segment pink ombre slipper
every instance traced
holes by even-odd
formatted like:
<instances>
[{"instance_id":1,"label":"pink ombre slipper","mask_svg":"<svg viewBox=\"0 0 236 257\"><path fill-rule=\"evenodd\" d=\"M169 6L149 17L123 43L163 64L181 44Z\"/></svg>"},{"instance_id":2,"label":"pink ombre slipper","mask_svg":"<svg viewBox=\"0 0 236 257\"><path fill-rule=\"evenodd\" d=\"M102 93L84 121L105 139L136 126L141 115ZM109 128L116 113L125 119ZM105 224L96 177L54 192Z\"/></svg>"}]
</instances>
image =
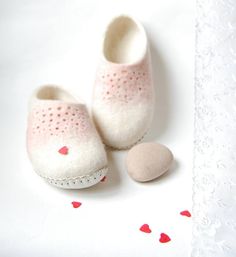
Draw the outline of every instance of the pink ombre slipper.
<instances>
[{"instance_id":1,"label":"pink ombre slipper","mask_svg":"<svg viewBox=\"0 0 236 257\"><path fill-rule=\"evenodd\" d=\"M152 120L154 105L154 91L151 70L151 65L148 44L146 34L142 25L130 17L126 16L119 16L111 21L107 28L103 45L102 59L98 67L94 89L93 102L93 117L96 125L105 144L114 148L121 149L129 148L141 140L149 128Z\"/></svg>"},{"instance_id":2,"label":"pink ombre slipper","mask_svg":"<svg viewBox=\"0 0 236 257\"><path fill-rule=\"evenodd\" d=\"M104 147L96 130L90 119L85 105L77 101L69 94L59 87L53 86L44 86L35 91L31 99L28 121L27 142L28 154L34 168L38 175L42 177L50 183L55 186L63 188L75 189L89 187L99 182L104 177L107 172L107 159Z\"/></svg>"}]
</instances>

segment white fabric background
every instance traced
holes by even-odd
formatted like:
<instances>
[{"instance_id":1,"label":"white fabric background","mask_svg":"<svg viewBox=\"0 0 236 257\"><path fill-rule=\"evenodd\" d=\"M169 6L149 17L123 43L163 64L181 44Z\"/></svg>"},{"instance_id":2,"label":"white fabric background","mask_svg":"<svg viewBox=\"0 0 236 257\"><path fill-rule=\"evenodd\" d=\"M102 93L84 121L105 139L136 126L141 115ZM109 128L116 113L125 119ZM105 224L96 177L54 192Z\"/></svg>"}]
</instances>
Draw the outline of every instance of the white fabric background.
<instances>
[{"instance_id":1,"label":"white fabric background","mask_svg":"<svg viewBox=\"0 0 236 257\"><path fill-rule=\"evenodd\" d=\"M236 257L236 142L236 137L235 133L236 123L236 11L236 2L233 0L211 0L207 1L201 0L197 0L196 45L196 65L195 108L195 133L194 188L194 208L193 247L192 256L197 257L205 256L210 257L215 256L219 257L223 256L232 257Z\"/></svg>"},{"instance_id":2,"label":"white fabric background","mask_svg":"<svg viewBox=\"0 0 236 257\"><path fill-rule=\"evenodd\" d=\"M194 19L194 0L142 0L138 1L128 0L72 0L68 1L62 0L9 0L0 2L0 110L1 124L0 129L1 141L0 156L1 160L0 183L0 257L29 256L39 257L80 256L90 257L131 256L143 256L184 257L190 255L191 245L191 219L179 215L180 211L188 208L191 212L192 200L192 159L193 137ZM66 191L54 188L42 181L33 171L25 152L25 136L28 99L33 89L42 84L51 83L62 85L84 99L89 104L103 29L106 22L114 13L128 13L137 17L145 26L150 39L156 88L158 95L155 118L150 133L146 136L145 141L156 141L166 144L173 151L176 161L170 172L156 181L145 184L139 184L132 181L128 176L125 169L125 160L126 152L109 152L110 171L106 182L100 184L96 187L80 191ZM161 232L167 233L173 240L167 244L160 244L158 240ZM140 233L139 228L143 223L149 223L153 232L149 234ZM72 209L71 201L80 201L83 205L78 209Z\"/></svg>"}]
</instances>

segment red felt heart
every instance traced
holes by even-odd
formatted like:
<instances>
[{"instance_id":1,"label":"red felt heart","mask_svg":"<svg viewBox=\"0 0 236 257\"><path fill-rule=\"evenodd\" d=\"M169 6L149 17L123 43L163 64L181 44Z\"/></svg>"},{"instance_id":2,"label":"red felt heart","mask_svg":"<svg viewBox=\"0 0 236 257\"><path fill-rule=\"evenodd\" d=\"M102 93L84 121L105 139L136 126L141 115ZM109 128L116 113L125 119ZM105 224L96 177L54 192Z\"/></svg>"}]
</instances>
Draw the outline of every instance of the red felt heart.
<instances>
[{"instance_id":1,"label":"red felt heart","mask_svg":"<svg viewBox=\"0 0 236 257\"><path fill-rule=\"evenodd\" d=\"M141 231L145 233L151 233L152 232L151 229L150 229L148 224L144 224L140 227L140 231Z\"/></svg>"},{"instance_id":2,"label":"red felt heart","mask_svg":"<svg viewBox=\"0 0 236 257\"><path fill-rule=\"evenodd\" d=\"M82 204L83 203L79 202L74 201L72 202L73 208L77 208L81 206Z\"/></svg>"},{"instance_id":3,"label":"red felt heart","mask_svg":"<svg viewBox=\"0 0 236 257\"><path fill-rule=\"evenodd\" d=\"M161 232L159 241L162 243L166 243L172 240L170 238L167 234L163 233L162 233Z\"/></svg>"},{"instance_id":4,"label":"red felt heart","mask_svg":"<svg viewBox=\"0 0 236 257\"><path fill-rule=\"evenodd\" d=\"M180 215L188 217L191 217L191 213L187 210L180 212Z\"/></svg>"},{"instance_id":5,"label":"red felt heart","mask_svg":"<svg viewBox=\"0 0 236 257\"><path fill-rule=\"evenodd\" d=\"M106 176L105 176L99 181L104 182L106 180Z\"/></svg>"},{"instance_id":6,"label":"red felt heart","mask_svg":"<svg viewBox=\"0 0 236 257\"><path fill-rule=\"evenodd\" d=\"M68 147L64 146L58 150L59 153L63 155L67 155L68 153Z\"/></svg>"}]
</instances>

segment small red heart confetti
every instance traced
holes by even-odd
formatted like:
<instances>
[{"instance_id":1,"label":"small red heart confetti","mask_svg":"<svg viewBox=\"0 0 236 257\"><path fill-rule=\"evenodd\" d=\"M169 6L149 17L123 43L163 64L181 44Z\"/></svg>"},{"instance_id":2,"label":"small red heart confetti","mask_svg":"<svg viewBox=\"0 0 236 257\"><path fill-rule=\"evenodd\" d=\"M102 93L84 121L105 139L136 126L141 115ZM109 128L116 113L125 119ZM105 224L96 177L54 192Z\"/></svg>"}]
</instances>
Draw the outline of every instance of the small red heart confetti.
<instances>
[{"instance_id":1,"label":"small red heart confetti","mask_svg":"<svg viewBox=\"0 0 236 257\"><path fill-rule=\"evenodd\" d=\"M145 233L151 233L152 232L151 229L150 229L148 224L143 224L140 228L139 230Z\"/></svg>"},{"instance_id":2,"label":"small red heart confetti","mask_svg":"<svg viewBox=\"0 0 236 257\"><path fill-rule=\"evenodd\" d=\"M191 217L191 213L187 210L180 212L180 215L188 217Z\"/></svg>"},{"instance_id":3,"label":"small red heart confetti","mask_svg":"<svg viewBox=\"0 0 236 257\"><path fill-rule=\"evenodd\" d=\"M83 203L74 201L71 203L73 206L73 208L79 208L82 204Z\"/></svg>"},{"instance_id":4,"label":"small red heart confetti","mask_svg":"<svg viewBox=\"0 0 236 257\"><path fill-rule=\"evenodd\" d=\"M105 176L99 181L104 182L106 180L106 176Z\"/></svg>"},{"instance_id":5,"label":"small red heart confetti","mask_svg":"<svg viewBox=\"0 0 236 257\"><path fill-rule=\"evenodd\" d=\"M68 147L64 146L58 150L59 153L63 155L67 155L68 153Z\"/></svg>"},{"instance_id":6,"label":"small red heart confetti","mask_svg":"<svg viewBox=\"0 0 236 257\"><path fill-rule=\"evenodd\" d=\"M164 243L166 243L172 240L170 238L167 234L164 233L161 233L160 236L159 242Z\"/></svg>"}]
</instances>

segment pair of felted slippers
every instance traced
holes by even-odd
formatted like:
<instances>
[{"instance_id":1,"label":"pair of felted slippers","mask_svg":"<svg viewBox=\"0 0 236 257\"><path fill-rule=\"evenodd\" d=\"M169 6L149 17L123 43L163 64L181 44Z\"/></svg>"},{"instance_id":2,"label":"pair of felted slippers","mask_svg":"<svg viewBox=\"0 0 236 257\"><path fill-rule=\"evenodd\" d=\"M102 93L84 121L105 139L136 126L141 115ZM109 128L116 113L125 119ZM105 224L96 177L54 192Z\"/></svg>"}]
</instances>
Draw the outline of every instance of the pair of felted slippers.
<instances>
[{"instance_id":1,"label":"pair of felted slippers","mask_svg":"<svg viewBox=\"0 0 236 257\"><path fill-rule=\"evenodd\" d=\"M106 153L103 143L108 146L117 149L128 149L142 139L149 127L152 119L154 104L154 94L149 51L147 39L144 29L140 23L128 16L119 16L111 21L106 30L103 46L102 57L97 70L93 96L92 115L92 120L85 105L60 87L48 85L38 88L31 97L28 121L27 140L27 146L29 157L36 172L50 183L61 188L83 188L91 186L97 183L106 175L108 168Z\"/></svg>"}]
</instances>

